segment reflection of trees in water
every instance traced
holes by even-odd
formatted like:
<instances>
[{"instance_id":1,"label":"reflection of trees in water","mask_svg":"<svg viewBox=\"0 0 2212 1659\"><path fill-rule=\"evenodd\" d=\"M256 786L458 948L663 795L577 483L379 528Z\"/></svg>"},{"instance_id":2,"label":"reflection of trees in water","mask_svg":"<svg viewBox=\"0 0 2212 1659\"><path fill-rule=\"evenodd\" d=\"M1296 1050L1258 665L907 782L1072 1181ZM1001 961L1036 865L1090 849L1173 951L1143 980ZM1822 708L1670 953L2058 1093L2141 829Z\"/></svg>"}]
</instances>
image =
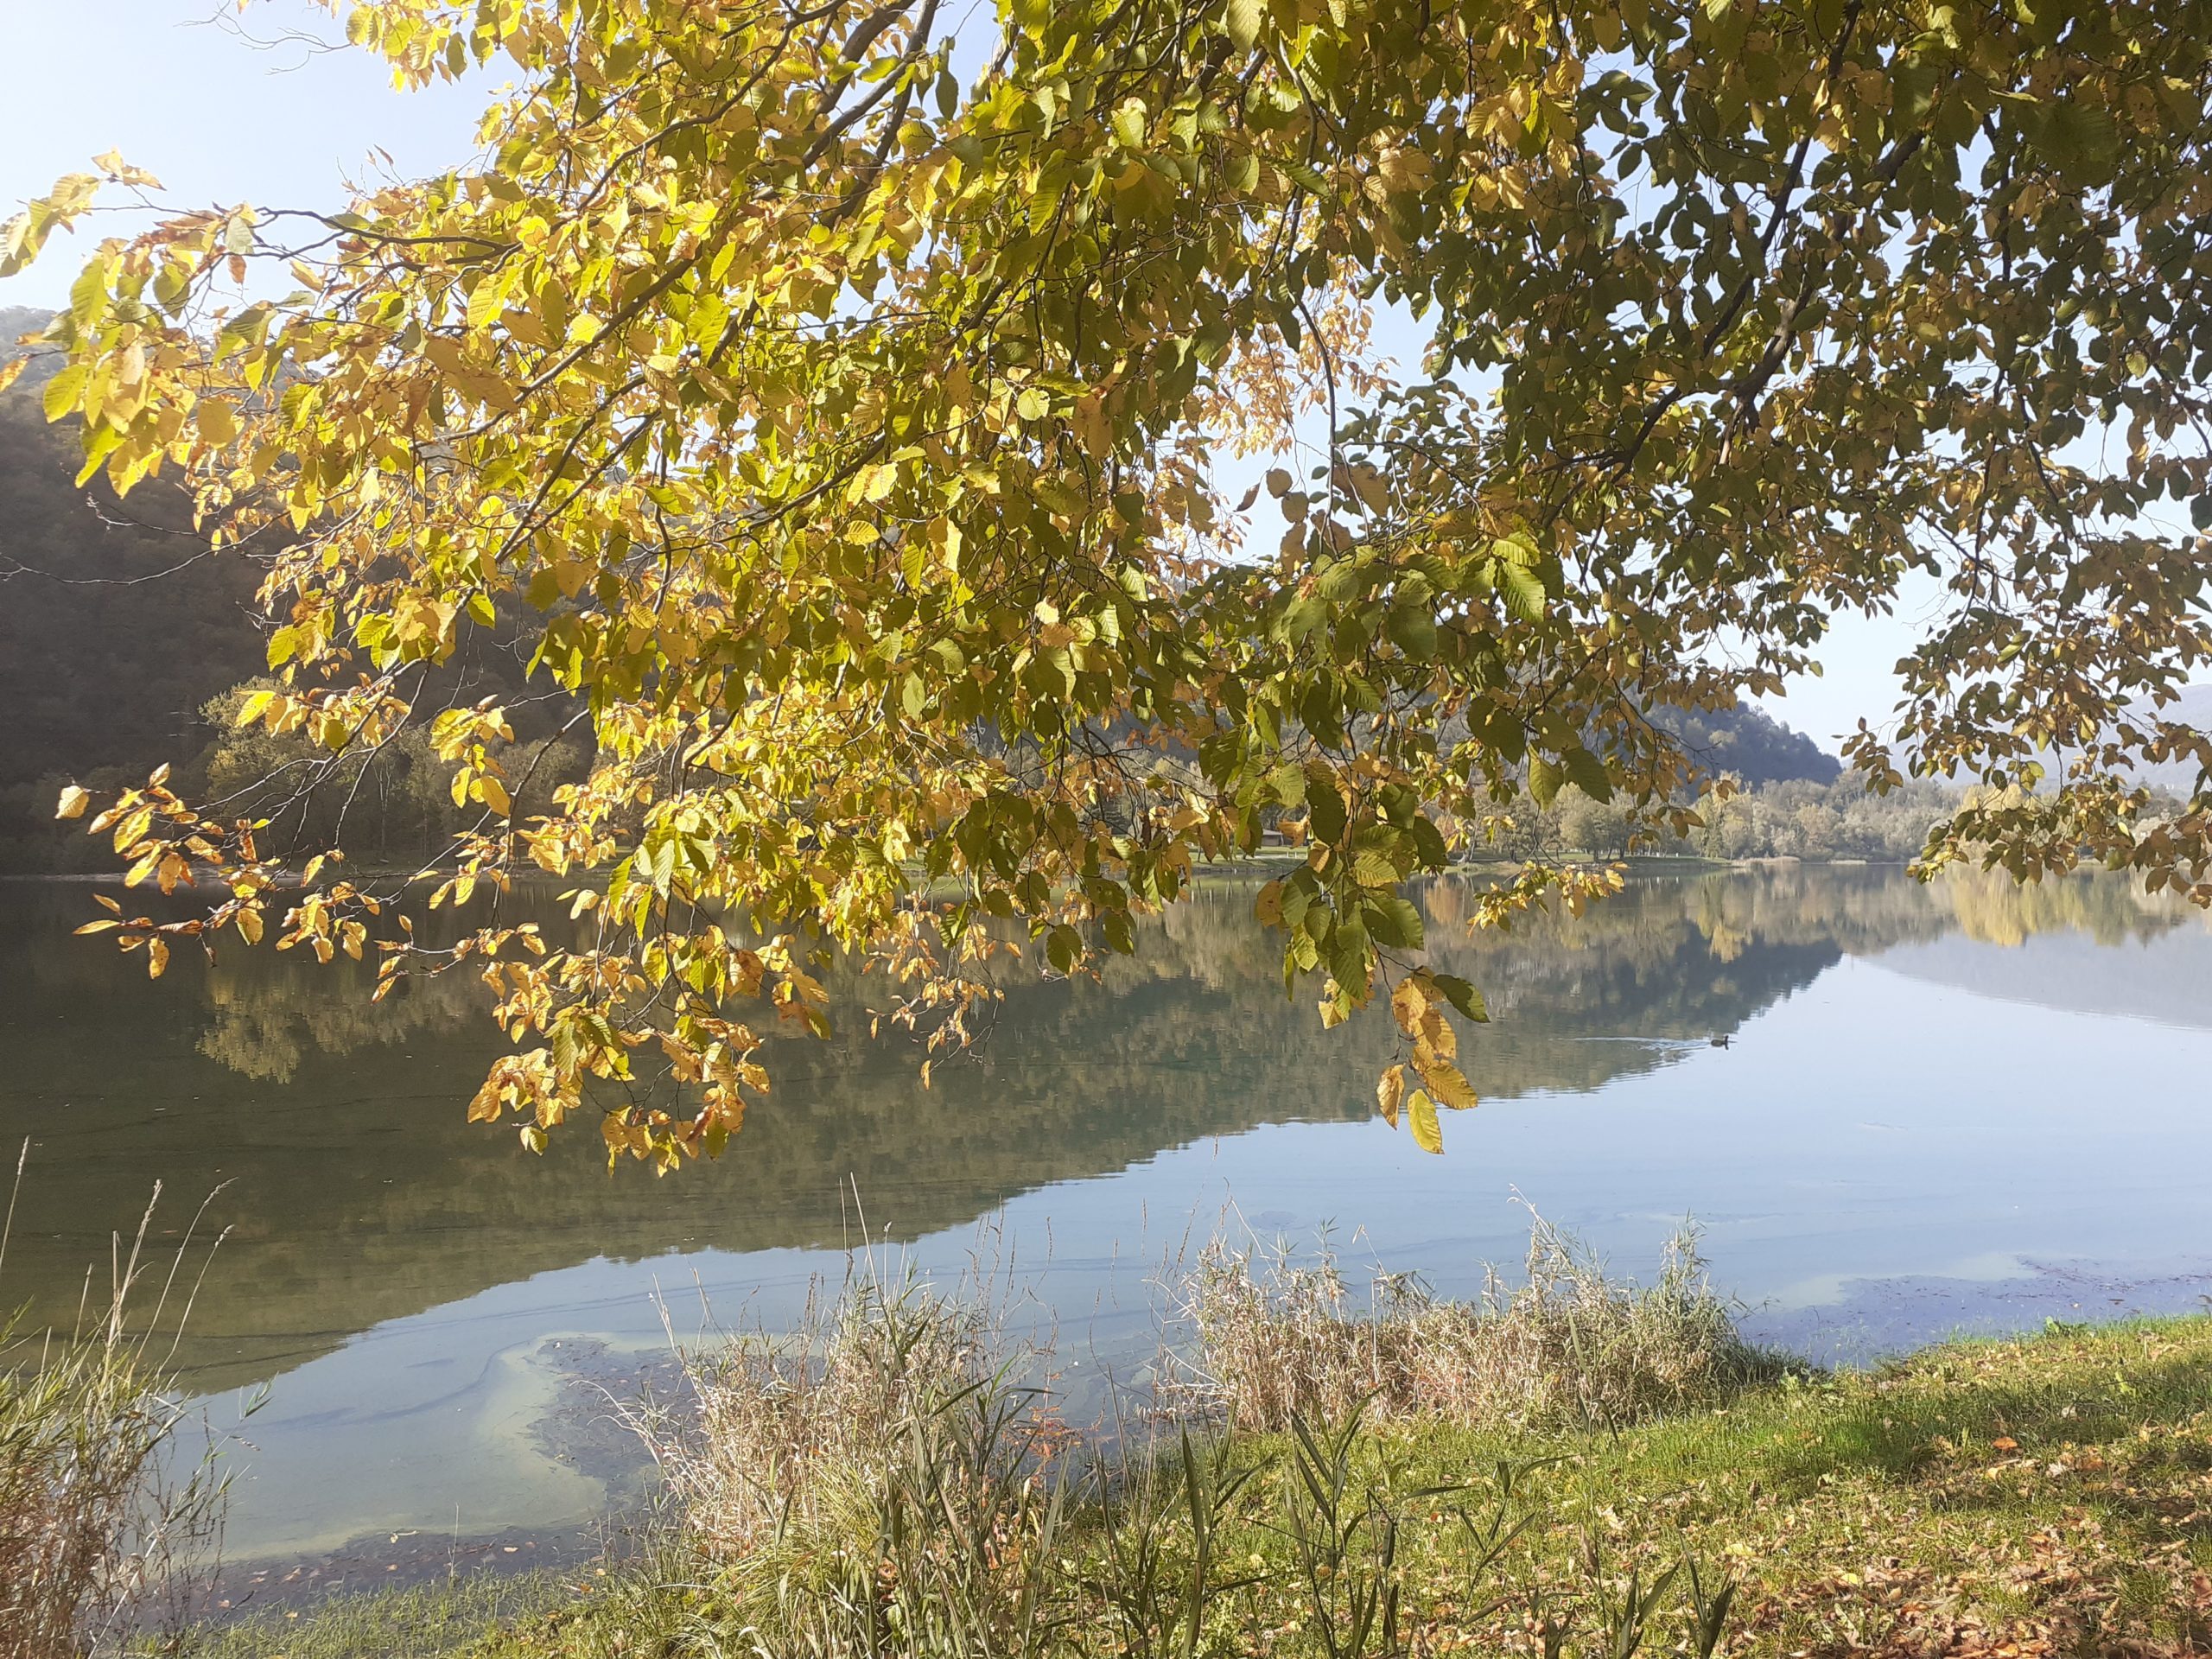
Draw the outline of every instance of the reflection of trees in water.
<instances>
[{"instance_id":1,"label":"reflection of trees in water","mask_svg":"<svg viewBox=\"0 0 2212 1659\"><path fill-rule=\"evenodd\" d=\"M1780 976L1793 981L1802 966L1960 931L1976 942L2012 946L2043 931L2080 931L2107 946L2212 919L2122 881L2090 874L2022 888L1999 874L1955 869L1925 889L1891 868L1780 864L1641 880L1580 917L1541 913L1505 931L1469 930L1483 875L1441 879L1424 889L1432 962L1477 981L1502 1025L1516 1014L1551 1027L1604 1026L1611 1034L1702 1036L1755 1009L1768 974L1683 976L1686 961L1733 964L1756 952L1790 961ZM1253 884L1236 879L1208 886L1156 918L1138 957L1109 960L1102 981L1112 1012L1101 1020L1098 988L1039 984L1028 964L1009 963L998 975L1010 1001L991 1025L1001 1033L1025 1030L1059 1052L1071 1036L1095 1044L1105 1025L1145 1033L1135 1052L1166 1055L1217 1046L1224 1013L1271 1023L1282 996L1276 943L1250 920ZM484 994L471 973L411 981L382 1006L367 1002L368 971L342 962L323 969L273 953L235 951L208 969L203 995L208 1017L200 1051L244 1077L288 1083L307 1054L344 1055L369 1044L404 1046L420 1033L452 1033L484 1019ZM872 981L844 976L840 1038L826 1050L809 1040L785 1046L786 1060L814 1076L868 1068L900 1050L897 1035L865 1036ZM540 918L551 931L562 919L551 908ZM1164 983L1177 988L1170 997L1146 994Z\"/></svg>"},{"instance_id":2,"label":"reflection of trees in water","mask_svg":"<svg viewBox=\"0 0 2212 1659\"><path fill-rule=\"evenodd\" d=\"M213 1219L236 1230L198 1304L199 1353L230 1380L266 1375L379 1321L596 1255L632 1259L677 1249L838 1245L847 1240L850 1185L897 1239L963 1224L1024 1190L1118 1171L1164 1149L1279 1122L1364 1119L1394 1033L1377 1014L1324 1033L1309 1000L1285 998L1276 953L1249 918L1254 882L1213 885L1160 920L1140 957L1109 963L1103 983L1047 984L1015 976L988 1041L921 1090L910 1038L866 1035L866 979L848 984L837 1037L776 1044L776 1088L720 1163L664 1182L603 1170L587 1126L539 1160L461 1118L461 1105L497 1043L472 975L416 984L391 1004L368 1005L365 972L261 952L228 952L211 966L181 955L160 987L61 936L85 907L80 893L0 894L0 991L10 1070L0 1090L0 1141L33 1133L40 1141L7 1287L64 1319L83 1271L159 1179L181 1199L229 1180ZM1434 957L1483 986L1497 1019L1466 1041L1467 1071L1489 1100L1593 1087L1678 1058L1685 1043L1732 1030L1845 955L1957 931L1999 940L2062 926L2118 939L2175 925L2168 911L2088 879L2021 894L1985 877L1958 877L1930 894L1890 869L1780 866L1639 882L1580 919L1534 918L1505 934L1466 931L1474 877L1434 884L1425 895Z\"/></svg>"},{"instance_id":3,"label":"reflection of trees in water","mask_svg":"<svg viewBox=\"0 0 2212 1659\"><path fill-rule=\"evenodd\" d=\"M408 980L380 1005L369 1001L373 979L351 964L323 968L271 952L232 952L206 975L207 1026L198 1039L198 1052L244 1078L281 1084L292 1082L305 1055L344 1055L369 1044L404 1045L419 1034L442 1034L486 1019L485 988L473 974L457 973Z\"/></svg>"},{"instance_id":4,"label":"reflection of trees in water","mask_svg":"<svg viewBox=\"0 0 2212 1659\"><path fill-rule=\"evenodd\" d=\"M2212 927L2212 914L2175 900L2171 895L2149 894L2134 883L2099 874L2020 887L1999 872L1955 870L1936 886L1961 931L1979 943L2016 947L2038 933L2082 931L2104 947L2158 937L2185 925Z\"/></svg>"}]
</instances>

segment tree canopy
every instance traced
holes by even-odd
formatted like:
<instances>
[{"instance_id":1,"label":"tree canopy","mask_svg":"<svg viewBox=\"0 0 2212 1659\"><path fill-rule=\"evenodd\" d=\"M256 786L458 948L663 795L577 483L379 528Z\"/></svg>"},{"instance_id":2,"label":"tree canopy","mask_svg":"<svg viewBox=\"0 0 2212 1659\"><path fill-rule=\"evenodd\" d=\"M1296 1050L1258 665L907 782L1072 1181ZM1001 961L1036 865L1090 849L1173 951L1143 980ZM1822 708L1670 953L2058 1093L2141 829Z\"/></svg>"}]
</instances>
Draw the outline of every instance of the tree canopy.
<instances>
[{"instance_id":1,"label":"tree canopy","mask_svg":"<svg viewBox=\"0 0 2212 1659\"><path fill-rule=\"evenodd\" d=\"M1307 858L1256 906L1331 1023L1383 991L1413 1051L1378 1096L1433 1141L1435 1103L1471 1104L1450 1014L1481 1017L1473 987L1421 967L1422 921L1402 890L1524 784L1543 803L1564 785L1679 830L1694 768L1657 714L1722 709L1802 671L1838 609L1886 609L1916 572L1946 589L1891 729L1861 728L1849 758L1878 788L1915 771L1986 785L1936 834L1932 864L1974 850L2021 877L2094 858L2212 901L2207 792L2152 823L2126 763L2212 757L2205 734L2157 711L2211 654L2202 400L2212 367L2211 4L1845 0L1021 0L956 20L930 0L334 0L353 41L415 83L510 64L470 167L326 210L270 204L178 213L95 252L44 343L67 357L43 395L116 486L181 477L221 546L268 543L270 685L242 715L340 758L426 723L477 817L433 901L492 906L456 947L417 947L404 910L318 859L292 891L245 818L149 782L96 817L139 879L169 887L213 866L222 897L182 919L109 918L158 971L172 942L231 929L332 955L381 950L385 976L477 963L513 1041L473 1109L520 1116L531 1145L589 1096L610 1146L662 1162L720 1147L766 1078L746 999L820 1029L825 949L872 960L901 1014L958 1041L982 958L1020 943L1067 974L1281 817L1304 823ZM511 699L442 707L434 671L475 630L520 627L542 696L572 698L594 746L588 774L548 790L512 736ZM0 236L3 276L115 189L153 196L153 178L112 156L35 202ZM499 916L496 892L525 868L563 875L601 924L588 948L559 949ZM1215 466L1261 455L1287 531L1255 551ZM1414 316L1434 345L1402 381L1381 372L1366 332L1378 306ZM1601 888L1602 874L1531 867L1485 913Z\"/></svg>"}]
</instances>

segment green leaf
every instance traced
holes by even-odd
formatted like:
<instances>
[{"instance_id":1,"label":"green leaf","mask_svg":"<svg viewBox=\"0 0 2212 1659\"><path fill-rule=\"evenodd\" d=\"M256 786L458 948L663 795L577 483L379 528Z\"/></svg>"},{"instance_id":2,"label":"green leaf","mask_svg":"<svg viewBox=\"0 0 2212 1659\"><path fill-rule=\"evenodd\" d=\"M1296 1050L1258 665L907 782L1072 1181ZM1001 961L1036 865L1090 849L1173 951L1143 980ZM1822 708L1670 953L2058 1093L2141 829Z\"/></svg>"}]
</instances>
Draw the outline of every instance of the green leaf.
<instances>
[{"instance_id":1,"label":"green leaf","mask_svg":"<svg viewBox=\"0 0 2212 1659\"><path fill-rule=\"evenodd\" d=\"M1545 614L1546 599L1543 583L1535 572L1516 563L1499 561L1497 582L1510 613L1526 622L1539 622Z\"/></svg>"},{"instance_id":2,"label":"green leaf","mask_svg":"<svg viewBox=\"0 0 2212 1659\"><path fill-rule=\"evenodd\" d=\"M1419 868L1429 870L1441 870L1450 861L1449 849L1439 828L1425 816L1417 816L1407 831L1412 839Z\"/></svg>"},{"instance_id":3,"label":"green leaf","mask_svg":"<svg viewBox=\"0 0 2212 1659\"><path fill-rule=\"evenodd\" d=\"M1332 775L1326 767L1316 763L1306 769L1306 798L1310 816L1310 833L1314 839L1332 845L1342 840L1347 823L1346 808Z\"/></svg>"},{"instance_id":4,"label":"green leaf","mask_svg":"<svg viewBox=\"0 0 2212 1659\"><path fill-rule=\"evenodd\" d=\"M1402 604L1390 612L1387 625L1389 638L1413 660L1424 663L1434 656L1438 638L1436 620L1427 607Z\"/></svg>"},{"instance_id":5,"label":"green leaf","mask_svg":"<svg viewBox=\"0 0 2212 1659\"><path fill-rule=\"evenodd\" d=\"M48 381L41 394L42 410L49 421L58 421L75 410L85 389L89 371L86 364L80 361L68 364Z\"/></svg>"},{"instance_id":6,"label":"green leaf","mask_svg":"<svg viewBox=\"0 0 2212 1659\"><path fill-rule=\"evenodd\" d=\"M1226 31L1231 43L1239 52L1249 53L1256 43L1262 17L1261 0L1229 0L1225 16Z\"/></svg>"},{"instance_id":7,"label":"green leaf","mask_svg":"<svg viewBox=\"0 0 2212 1659\"><path fill-rule=\"evenodd\" d=\"M1393 949L1421 950L1425 944L1425 924L1418 908L1404 894L1391 894L1363 899L1362 909L1373 938Z\"/></svg>"},{"instance_id":8,"label":"green leaf","mask_svg":"<svg viewBox=\"0 0 2212 1659\"><path fill-rule=\"evenodd\" d=\"M1359 885L1369 887L1383 887L1392 886L1400 879L1400 873L1395 864L1387 854L1377 849L1369 848L1357 852L1353 861L1353 879Z\"/></svg>"},{"instance_id":9,"label":"green leaf","mask_svg":"<svg viewBox=\"0 0 2212 1659\"><path fill-rule=\"evenodd\" d=\"M1561 759L1567 779L1592 800L1603 803L1611 801L1613 791L1611 780L1598 757L1586 747L1577 747L1565 751Z\"/></svg>"},{"instance_id":10,"label":"green leaf","mask_svg":"<svg viewBox=\"0 0 2212 1659\"><path fill-rule=\"evenodd\" d=\"M1046 476L1038 480L1033 486L1033 493L1054 512L1071 517L1078 515L1089 505L1086 494L1067 480L1057 476Z\"/></svg>"},{"instance_id":11,"label":"green leaf","mask_svg":"<svg viewBox=\"0 0 2212 1659\"><path fill-rule=\"evenodd\" d=\"M1453 1008L1464 1017L1474 1022L1487 1022L1489 1018L1484 1001L1476 987L1463 977L1448 974L1437 973L1431 976L1432 982Z\"/></svg>"},{"instance_id":12,"label":"green leaf","mask_svg":"<svg viewBox=\"0 0 2212 1659\"><path fill-rule=\"evenodd\" d=\"M1549 808L1557 798L1563 781L1560 769L1544 756L1535 755L1529 759L1528 779L1529 792L1540 807Z\"/></svg>"},{"instance_id":13,"label":"green leaf","mask_svg":"<svg viewBox=\"0 0 2212 1659\"><path fill-rule=\"evenodd\" d=\"M1370 954L1372 944L1363 918L1355 913L1339 917L1328 941L1326 957L1330 971L1341 986L1348 988L1366 984L1371 966Z\"/></svg>"}]
</instances>

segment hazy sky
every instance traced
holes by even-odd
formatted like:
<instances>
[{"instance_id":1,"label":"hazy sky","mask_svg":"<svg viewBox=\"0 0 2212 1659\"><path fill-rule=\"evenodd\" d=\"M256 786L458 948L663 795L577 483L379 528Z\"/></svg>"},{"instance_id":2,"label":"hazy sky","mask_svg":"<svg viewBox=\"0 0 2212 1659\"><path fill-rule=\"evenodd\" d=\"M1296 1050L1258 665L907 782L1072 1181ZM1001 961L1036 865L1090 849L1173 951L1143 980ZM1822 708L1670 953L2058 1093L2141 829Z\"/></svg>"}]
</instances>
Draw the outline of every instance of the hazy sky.
<instances>
[{"instance_id":1,"label":"hazy sky","mask_svg":"<svg viewBox=\"0 0 2212 1659\"><path fill-rule=\"evenodd\" d=\"M238 31L270 42L302 29L329 41L340 35L330 16L305 0L253 0L241 16L231 0L0 0L0 60L11 70L8 96L0 101L0 216L111 148L159 176L179 205L245 202L314 207L337 201L346 176L374 176L373 148L386 149L402 176L452 164L467 155L481 94L452 88L400 95L379 64L357 51L318 52L291 43L254 48ZM1823 653L1825 677L1804 680L1771 709L1829 746L1863 714L1879 721L1895 700L1891 667L1915 631L1910 610L1897 620L1842 622ZM31 271L0 284L0 305L60 305L75 271L72 242L60 238Z\"/></svg>"}]
</instances>

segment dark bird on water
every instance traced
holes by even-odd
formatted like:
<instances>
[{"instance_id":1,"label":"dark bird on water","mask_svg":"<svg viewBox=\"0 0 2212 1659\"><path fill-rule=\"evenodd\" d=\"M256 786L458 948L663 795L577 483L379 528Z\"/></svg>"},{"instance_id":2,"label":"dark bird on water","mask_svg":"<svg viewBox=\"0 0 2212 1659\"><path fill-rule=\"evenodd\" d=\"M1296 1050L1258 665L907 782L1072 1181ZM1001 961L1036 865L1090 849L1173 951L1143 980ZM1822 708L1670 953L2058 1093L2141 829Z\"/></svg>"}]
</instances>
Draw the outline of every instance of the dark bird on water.
<instances>
[{"instance_id":1,"label":"dark bird on water","mask_svg":"<svg viewBox=\"0 0 2212 1659\"><path fill-rule=\"evenodd\" d=\"M1726 1048L1730 1046L1732 1039L1729 1034L1719 1034L1709 1038L1710 1046L1718 1048Z\"/></svg>"}]
</instances>

